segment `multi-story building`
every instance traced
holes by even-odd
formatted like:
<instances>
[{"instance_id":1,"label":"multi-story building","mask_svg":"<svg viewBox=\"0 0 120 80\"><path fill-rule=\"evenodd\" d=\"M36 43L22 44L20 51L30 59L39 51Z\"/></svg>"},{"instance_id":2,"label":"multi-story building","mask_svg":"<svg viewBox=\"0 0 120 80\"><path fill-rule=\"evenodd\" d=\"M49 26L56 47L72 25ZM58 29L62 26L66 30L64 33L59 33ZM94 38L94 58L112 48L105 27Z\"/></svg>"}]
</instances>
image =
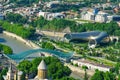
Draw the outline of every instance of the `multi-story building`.
<instances>
[{"instance_id":1,"label":"multi-story building","mask_svg":"<svg viewBox=\"0 0 120 80\"><path fill-rule=\"evenodd\" d=\"M50 20L54 19L55 18L64 18L66 16L64 14L60 13L56 13L44 12L39 12L37 16L43 16L45 19Z\"/></svg>"},{"instance_id":2,"label":"multi-story building","mask_svg":"<svg viewBox=\"0 0 120 80\"><path fill-rule=\"evenodd\" d=\"M95 15L93 10L87 10L89 11L82 12L81 17L83 20L88 20L98 22L107 22L108 20L107 15L108 17L108 13L106 13L102 11L98 11L97 15L96 13Z\"/></svg>"}]
</instances>

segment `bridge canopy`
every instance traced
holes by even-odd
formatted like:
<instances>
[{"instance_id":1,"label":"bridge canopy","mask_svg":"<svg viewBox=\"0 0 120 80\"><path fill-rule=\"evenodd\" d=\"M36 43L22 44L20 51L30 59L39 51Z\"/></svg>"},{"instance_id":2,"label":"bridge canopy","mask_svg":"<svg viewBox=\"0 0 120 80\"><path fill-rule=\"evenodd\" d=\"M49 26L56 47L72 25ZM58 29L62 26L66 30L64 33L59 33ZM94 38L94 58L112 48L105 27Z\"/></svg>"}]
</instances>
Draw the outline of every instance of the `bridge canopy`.
<instances>
[{"instance_id":1,"label":"bridge canopy","mask_svg":"<svg viewBox=\"0 0 120 80\"><path fill-rule=\"evenodd\" d=\"M7 57L17 62L21 62L20 61L25 59L30 55L32 55L38 53L39 54L41 52L45 52L55 56L62 59L68 59L72 57L73 56L73 52L65 53L60 51L54 50L40 49L32 49L34 50L29 50L21 53L9 55L7 55ZM38 55L38 57L39 57L39 56Z\"/></svg>"}]
</instances>

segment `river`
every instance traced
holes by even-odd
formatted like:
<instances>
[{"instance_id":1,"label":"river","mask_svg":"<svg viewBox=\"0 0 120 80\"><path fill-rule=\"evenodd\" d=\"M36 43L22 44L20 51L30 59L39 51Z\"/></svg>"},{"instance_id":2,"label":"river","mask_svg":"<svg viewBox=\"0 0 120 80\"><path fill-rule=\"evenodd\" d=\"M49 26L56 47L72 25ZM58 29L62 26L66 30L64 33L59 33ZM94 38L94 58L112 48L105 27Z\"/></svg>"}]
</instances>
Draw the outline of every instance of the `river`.
<instances>
[{"instance_id":1,"label":"river","mask_svg":"<svg viewBox=\"0 0 120 80\"><path fill-rule=\"evenodd\" d=\"M28 50L33 49L20 41L15 39L15 38L8 36L4 34L0 34L0 43L10 46L13 50L14 55L16 53L18 53L23 52ZM74 72L72 72L70 76L78 79L81 79L78 73Z\"/></svg>"},{"instance_id":2,"label":"river","mask_svg":"<svg viewBox=\"0 0 120 80\"><path fill-rule=\"evenodd\" d=\"M13 50L13 53L17 53L24 52L24 51L32 49L32 48L28 46L20 41L15 39L15 38L10 37L4 34L0 34L0 43L10 46Z\"/></svg>"}]
</instances>

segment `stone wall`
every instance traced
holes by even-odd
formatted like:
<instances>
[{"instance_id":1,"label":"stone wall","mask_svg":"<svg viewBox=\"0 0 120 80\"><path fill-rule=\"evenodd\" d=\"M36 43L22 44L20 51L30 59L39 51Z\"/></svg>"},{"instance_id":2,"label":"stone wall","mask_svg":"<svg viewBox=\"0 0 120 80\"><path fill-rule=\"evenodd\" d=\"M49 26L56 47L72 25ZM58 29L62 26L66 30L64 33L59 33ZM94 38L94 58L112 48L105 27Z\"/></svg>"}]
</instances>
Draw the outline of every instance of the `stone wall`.
<instances>
[{"instance_id":1,"label":"stone wall","mask_svg":"<svg viewBox=\"0 0 120 80\"><path fill-rule=\"evenodd\" d=\"M58 32L46 31L41 31L41 33L45 34L45 35L58 37L65 37L63 36L67 33Z\"/></svg>"}]
</instances>

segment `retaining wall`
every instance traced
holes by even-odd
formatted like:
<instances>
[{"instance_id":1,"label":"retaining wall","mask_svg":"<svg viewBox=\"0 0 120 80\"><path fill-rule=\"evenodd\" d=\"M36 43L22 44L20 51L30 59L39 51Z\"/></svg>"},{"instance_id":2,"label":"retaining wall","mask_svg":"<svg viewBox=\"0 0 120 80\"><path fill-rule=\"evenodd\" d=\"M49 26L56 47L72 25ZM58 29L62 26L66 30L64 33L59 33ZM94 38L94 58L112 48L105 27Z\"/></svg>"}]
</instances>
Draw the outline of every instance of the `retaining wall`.
<instances>
[{"instance_id":1,"label":"retaining wall","mask_svg":"<svg viewBox=\"0 0 120 80\"><path fill-rule=\"evenodd\" d=\"M16 39L26 44L26 45L35 49L38 49L39 47L39 46L32 42L32 41L24 39L21 37L13 33L5 31L3 31L3 34L7 35Z\"/></svg>"}]
</instances>

